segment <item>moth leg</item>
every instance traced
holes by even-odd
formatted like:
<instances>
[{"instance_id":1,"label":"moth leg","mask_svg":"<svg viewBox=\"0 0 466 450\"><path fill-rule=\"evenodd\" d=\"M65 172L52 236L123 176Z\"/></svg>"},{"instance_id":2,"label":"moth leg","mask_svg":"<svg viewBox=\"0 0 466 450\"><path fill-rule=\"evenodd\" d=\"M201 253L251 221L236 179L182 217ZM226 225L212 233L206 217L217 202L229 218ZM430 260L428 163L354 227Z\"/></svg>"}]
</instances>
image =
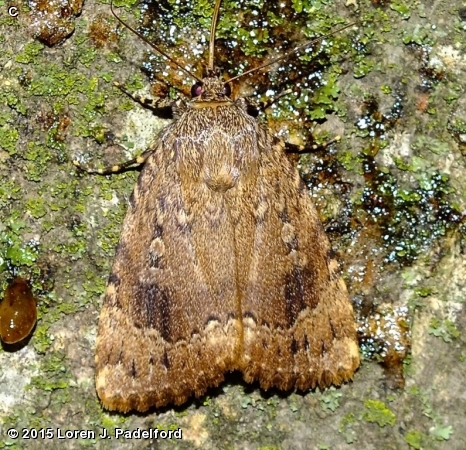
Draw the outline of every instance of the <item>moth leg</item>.
<instances>
[{"instance_id":1,"label":"moth leg","mask_svg":"<svg viewBox=\"0 0 466 450\"><path fill-rule=\"evenodd\" d=\"M80 170L91 174L95 174L106 175L118 173L127 170L133 170L138 168L142 166L153 152L154 150L153 148L149 148L144 152L140 155L136 157L122 163L97 169L96 168L88 167L82 164L78 160L73 160L73 164Z\"/></svg>"},{"instance_id":2,"label":"moth leg","mask_svg":"<svg viewBox=\"0 0 466 450\"><path fill-rule=\"evenodd\" d=\"M291 89L287 89L272 97L270 97L264 101L258 100L252 97L244 97L243 100L246 106L248 113L254 117L258 115L260 111L264 111L281 98L290 94L292 91Z\"/></svg>"},{"instance_id":3,"label":"moth leg","mask_svg":"<svg viewBox=\"0 0 466 450\"><path fill-rule=\"evenodd\" d=\"M264 110L270 107L271 106L281 98L286 96L292 93L292 89L286 89L280 93L268 98L266 101L263 101L259 102L261 109Z\"/></svg>"},{"instance_id":4,"label":"moth leg","mask_svg":"<svg viewBox=\"0 0 466 450\"><path fill-rule=\"evenodd\" d=\"M140 155L127 161L117 164L98 169L86 166L82 164L77 160L73 160L73 164L80 170L92 174L108 175L118 173L127 170L133 170L141 167L152 153L154 149L150 148ZM170 117L174 106L172 100L168 99L154 99L143 97L137 94L134 94L127 90L124 86L117 82L113 84L124 93L136 102L145 107L155 110L163 111L164 110L170 110Z\"/></svg>"},{"instance_id":5,"label":"moth leg","mask_svg":"<svg viewBox=\"0 0 466 450\"><path fill-rule=\"evenodd\" d=\"M169 119L177 119L186 109L186 105L184 101L180 99L174 101L168 98L164 99L159 98L153 99L148 98L129 92L124 86L117 82L114 82L114 85L133 100L142 106L151 109L158 117Z\"/></svg>"},{"instance_id":6,"label":"moth leg","mask_svg":"<svg viewBox=\"0 0 466 450\"><path fill-rule=\"evenodd\" d=\"M143 97L137 94L132 93L126 89L123 85L117 82L113 82L114 86L116 87L136 102L140 104L141 106L155 110L171 109L173 105L173 100L170 99L152 98Z\"/></svg>"}]
</instances>

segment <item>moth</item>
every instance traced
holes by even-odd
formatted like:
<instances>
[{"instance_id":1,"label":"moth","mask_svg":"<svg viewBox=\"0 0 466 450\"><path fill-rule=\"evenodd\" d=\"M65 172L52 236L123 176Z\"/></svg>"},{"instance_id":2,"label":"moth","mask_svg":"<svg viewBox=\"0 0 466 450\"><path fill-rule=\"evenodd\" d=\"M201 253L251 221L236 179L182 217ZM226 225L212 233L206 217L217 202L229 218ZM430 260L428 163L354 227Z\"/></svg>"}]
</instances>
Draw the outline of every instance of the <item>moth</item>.
<instances>
[{"instance_id":1,"label":"moth","mask_svg":"<svg viewBox=\"0 0 466 450\"><path fill-rule=\"evenodd\" d=\"M248 113L245 100L230 98L230 84L217 77L213 63L213 47L216 21L221 0L217 0L212 21L209 63L206 76L194 83L190 102L176 102L173 123L162 130L151 147L136 161L144 164L129 203L100 315L96 348L96 390L105 408L124 412L184 403L191 395L198 397L221 382L228 371L240 371L246 382L258 381L262 389L301 390L340 384L351 379L359 364L359 355L352 304L331 247L308 191L295 166L287 157L284 143ZM100 174L115 171L120 167L114 167Z\"/></svg>"}]
</instances>

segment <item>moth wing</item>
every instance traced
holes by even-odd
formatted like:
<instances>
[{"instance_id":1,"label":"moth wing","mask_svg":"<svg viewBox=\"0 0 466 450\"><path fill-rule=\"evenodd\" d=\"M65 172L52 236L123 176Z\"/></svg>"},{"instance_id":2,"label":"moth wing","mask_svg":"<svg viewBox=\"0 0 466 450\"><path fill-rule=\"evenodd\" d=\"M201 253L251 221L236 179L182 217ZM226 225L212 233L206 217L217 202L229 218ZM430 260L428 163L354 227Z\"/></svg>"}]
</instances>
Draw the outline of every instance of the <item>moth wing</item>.
<instances>
[{"instance_id":1,"label":"moth wing","mask_svg":"<svg viewBox=\"0 0 466 450\"><path fill-rule=\"evenodd\" d=\"M223 380L225 371L241 369L247 382L258 379L262 387L301 388L339 384L351 377L359 362L352 307L329 244L309 195L278 141L273 143L266 130L238 114L232 116L226 109L226 119L212 129L209 121L223 110L207 113L194 109L200 116L189 122L196 125L202 139L193 139L193 129L183 143L187 166L175 164L177 148L162 139L143 169L130 201L100 317L96 354L96 388L105 407L125 412L134 409L142 411L169 403L182 404L191 394L200 395ZM171 138L179 142L186 132L171 133Z\"/></svg>"},{"instance_id":2,"label":"moth wing","mask_svg":"<svg viewBox=\"0 0 466 450\"><path fill-rule=\"evenodd\" d=\"M353 310L345 284L339 273L339 268L308 191L297 170L287 157L282 143L275 139L268 152L262 152L259 167L260 182L251 200L255 202L255 225L251 227L247 218L243 218L237 228L241 234L251 234L251 254L246 285L242 300L242 307L244 334L244 350L243 373L246 381L258 380L263 388L276 387L285 390L295 387L304 390L318 386L338 385L350 379L359 364L359 355Z\"/></svg>"},{"instance_id":3,"label":"moth wing","mask_svg":"<svg viewBox=\"0 0 466 450\"><path fill-rule=\"evenodd\" d=\"M235 280L234 231L225 206L225 197L219 193L215 195L202 183L194 183L183 175L175 164L174 149L167 147L161 142L143 168L131 198L108 284L100 317L96 349L96 389L106 409L124 411L134 410L144 411L153 406L160 406L170 403L180 404L193 394L199 396L210 386L214 386L223 380L224 373L235 368L240 350L241 321Z\"/></svg>"}]
</instances>

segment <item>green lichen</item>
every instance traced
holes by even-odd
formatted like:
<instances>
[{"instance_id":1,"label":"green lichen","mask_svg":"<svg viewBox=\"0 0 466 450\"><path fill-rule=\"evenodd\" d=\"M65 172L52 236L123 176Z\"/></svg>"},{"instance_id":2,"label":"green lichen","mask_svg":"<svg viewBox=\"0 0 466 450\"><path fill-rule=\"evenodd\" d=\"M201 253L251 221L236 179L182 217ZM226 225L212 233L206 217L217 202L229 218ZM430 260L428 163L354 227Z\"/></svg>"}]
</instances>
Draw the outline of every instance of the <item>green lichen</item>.
<instances>
[{"instance_id":1,"label":"green lichen","mask_svg":"<svg viewBox=\"0 0 466 450\"><path fill-rule=\"evenodd\" d=\"M28 43L24 46L23 51L16 56L15 59L16 62L24 64L29 64L35 62L38 56L44 48L44 45L37 41L32 41L34 42Z\"/></svg>"},{"instance_id":2,"label":"green lichen","mask_svg":"<svg viewBox=\"0 0 466 450\"><path fill-rule=\"evenodd\" d=\"M449 440L453 432L453 427L451 426L446 426L437 424L437 425L430 430L430 435L434 437L436 441L444 441Z\"/></svg>"},{"instance_id":3,"label":"green lichen","mask_svg":"<svg viewBox=\"0 0 466 450\"><path fill-rule=\"evenodd\" d=\"M390 8L395 11L399 13L402 18L402 19L406 20L410 18L411 13L410 12L409 6L404 3L398 1L394 1L390 3Z\"/></svg>"},{"instance_id":4,"label":"green lichen","mask_svg":"<svg viewBox=\"0 0 466 450\"><path fill-rule=\"evenodd\" d=\"M20 115L25 116L27 115L27 108L22 102L20 98L18 97L16 92L9 92L8 89L5 89L4 92L6 99L6 104L12 109L19 113Z\"/></svg>"},{"instance_id":5,"label":"green lichen","mask_svg":"<svg viewBox=\"0 0 466 450\"><path fill-rule=\"evenodd\" d=\"M420 448L435 448L435 441L442 441L449 440L453 432L453 427L450 425L445 425L445 421L442 417L433 407L431 401L432 392L430 392L423 390L416 386L412 386L409 390L409 394L418 398L422 405L422 415L428 418L432 421L432 425L429 429L427 435L416 430L408 433L405 437L409 437L408 444L415 449Z\"/></svg>"},{"instance_id":6,"label":"green lichen","mask_svg":"<svg viewBox=\"0 0 466 450\"><path fill-rule=\"evenodd\" d=\"M134 109L135 108L134 101L124 99L119 103L118 110L124 112L130 111Z\"/></svg>"},{"instance_id":7,"label":"green lichen","mask_svg":"<svg viewBox=\"0 0 466 450\"><path fill-rule=\"evenodd\" d=\"M353 75L356 79L364 77L370 73L373 69L375 63L366 59L364 59L355 64L353 71Z\"/></svg>"},{"instance_id":8,"label":"green lichen","mask_svg":"<svg viewBox=\"0 0 466 450\"><path fill-rule=\"evenodd\" d=\"M40 396L40 391L51 393L49 407L51 411L62 406L61 405L69 403L71 399L70 387L71 375L68 368L65 355L59 352L52 352L48 351L40 361L40 375L32 377L29 384L25 387L26 391L33 389L36 391L35 395ZM38 418L39 422L43 422L44 419Z\"/></svg>"},{"instance_id":9,"label":"green lichen","mask_svg":"<svg viewBox=\"0 0 466 450\"><path fill-rule=\"evenodd\" d=\"M433 335L437 337L441 337L446 343L452 342L452 340L457 339L461 336L460 332L456 327L454 323L448 319L442 321L437 318L433 317L430 321L428 330L429 334Z\"/></svg>"},{"instance_id":10,"label":"green lichen","mask_svg":"<svg viewBox=\"0 0 466 450\"><path fill-rule=\"evenodd\" d=\"M79 62L85 66L89 68L94 61L95 61L97 53L97 49L93 46L89 45L81 45L79 49ZM87 43L90 41L84 41Z\"/></svg>"},{"instance_id":11,"label":"green lichen","mask_svg":"<svg viewBox=\"0 0 466 450\"><path fill-rule=\"evenodd\" d=\"M9 218L0 227L0 272L12 267L20 268L24 266L29 267L33 265L37 259L40 249L39 244L33 240L25 241L22 236L27 230L25 222L19 218L19 214L11 214Z\"/></svg>"},{"instance_id":12,"label":"green lichen","mask_svg":"<svg viewBox=\"0 0 466 450\"><path fill-rule=\"evenodd\" d=\"M368 399L364 403L365 410L363 414L363 419L370 423L377 423L380 427L384 427L387 425L393 426L396 421L396 417L394 413L388 408L384 402L377 400Z\"/></svg>"},{"instance_id":13,"label":"green lichen","mask_svg":"<svg viewBox=\"0 0 466 450\"><path fill-rule=\"evenodd\" d=\"M120 63L123 61L121 57L118 53L114 52L108 52L106 56L106 60L110 63Z\"/></svg>"},{"instance_id":14,"label":"green lichen","mask_svg":"<svg viewBox=\"0 0 466 450\"><path fill-rule=\"evenodd\" d=\"M106 279L101 278L97 278L93 275L92 277L84 281L82 286L88 295L88 297L93 299L97 298L104 292L106 284Z\"/></svg>"},{"instance_id":15,"label":"green lichen","mask_svg":"<svg viewBox=\"0 0 466 450\"><path fill-rule=\"evenodd\" d=\"M47 320L49 323L53 323L60 319L64 315L70 315L75 314L78 310L78 305L71 303L64 303L58 302L53 309L47 312Z\"/></svg>"},{"instance_id":16,"label":"green lichen","mask_svg":"<svg viewBox=\"0 0 466 450\"><path fill-rule=\"evenodd\" d=\"M56 245L53 249L56 253L62 253L70 258L72 261L80 259L85 255L87 250L87 244L83 241L72 241L70 242L63 242Z\"/></svg>"},{"instance_id":17,"label":"green lichen","mask_svg":"<svg viewBox=\"0 0 466 450\"><path fill-rule=\"evenodd\" d=\"M382 85L381 87L381 91L385 94L389 95L392 94L393 91L391 86L387 85Z\"/></svg>"},{"instance_id":18,"label":"green lichen","mask_svg":"<svg viewBox=\"0 0 466 450\"><path fill-rule=\"evenodd\" d=\"M68 386L68 380L53 380L45 378L41 375L40 376L32 377L30 384L27 388L31 389L33 388L50 392L54 391L58 389L66 389Z\"/></svg>"},{"instance_id":19,"label":"green lichen","mask_svg":"<svg viewBox=\"0 0 466 450\"><path fill-rule=\"evenodd\" d=\"M350 412L343 416L340 421L339 426L339 432L344 436L346 444L351 444L355 441L356 437L356 433L353 427L358 424L358 421L353 413Z\"/></svg>"},{"instance_id":20,"label":"green lichen","mask_svg":"<svg viewBox=\"0 0 466 450\"><path fill-rule=\"evenodd\" d=\"M436 155L443 156L447 156L451 151L450 145L445 142L445 141L431 137L423 135L419 135L413 145L413 149L421 149L430 151Z\"/></svg>"},{"instance_id":21,"label":"green lichen","mask_svg":"<svg viewBox=\"0 0 466 450\"><path fill-rule=\"evenodd\" d=\"M415 44L421 46L425 45L428 46L432 46L434 43L431 34L427 28L422 26L417 25L414 27L405 27L407 28L403 33L403 38L402 40L404 44Z\"/></svg>"},{"instance_id":22,"label":"green lichen","mask_svg":"<svg viewBox=\"0 0 466 450\"><path fill-rule=\"evenodd\" d=\"M316 90L312 96L310 103L313 106L306 113L312 120L316 120L325 118L328 112L335 110L332 106L339 95L339 88L336 83L337 75L335 74L327 77L325 84Z\"/></svg>"},{"instance_id":23,"label":"green lichen","mask_svg":"<svg viewBox=\"0 0 466 450\"><path fill-rule=\"evenodd\" d=\"M83 93L89 89L89 83L92 83L92 78L91 81L76 69L66 70L56 64L50 63L49 65L43 66L38 66L36 75L27 88L28 95L52 97L59 96L70 96L67 100L71 103L78 103L76 96L76 92Z\"/></svg>"},{"instance_id":24,"label":"green lichen","mask_svg":"<svg viewBox=\"0 0 466 450\"><path fill-rule=\"evenodd\" d=\"M422 287L414 289L414 291L419 297L424 298L429 296L436 292L435 288L431 287Z\"/></svg>"},{"instance_id":25,"label":"green lichen","mask_svg":"<svg viewBox=\"0 0 466 450\"><path fill-rule=\"evenodd\" d=\"M66 364L64 363L66 356L59 352L54 352L56 353L49 354L44 358L42 359L41 364L41 371L46 372L57 372L66 373L67 371Z\"/></svg>"},{"instance_id":26,"label":"green lichen","mask_svg":"<svg viewBox=\"0 0 466 450\"><path fill-rule=\"evenodd\" d=\"M0 118L0 149L7 151L10 156L15 155L17 151L17 143L19 139L19 133L17 129L11 126L8 122L9 121L8 116L2 115Z\"/></svg>"},{"instance_id":27,"label":"green lichen","mask_svg":"<svg viewBox=\"0 0 466 450\"><path fill-rule=\"evenodd\" d=\"M411 431L405 434L405 439L406 443L412 448L416 450L420 450L424 448L429 448L435 444L431 440L438 441L446 441L450 440L453 430L451 426L438 425L433 427L429 431L429 435L427 435L418 431Z\"/></svg>"},{"instance_id":28,"label":"green lichen","mask_svg":"<svg viewBox=\"0 0 466 450\"><path fill-rule=\"evenodd\" d=\"M412 448L416 450L421 450L424 446L423 447L423 443L425 440L425 435L417 431L411 431L405 434L405 442Z\"/></svg>"},{"instance_id":29,"label":"green lichen","mask_svg":"<svg viewBox=\"0 0 466 450\"><path fill-rule=\"evenodd\" d=\"M36 198L32 199L29 199L26 203L26 208L33 218L38 219L45 216L48 212L48 209L47 209L45 200L41 198Z\"/></svg>"},{"instance_id":30,"label":"green lichen","mask_svg":"<svg viewBox=\"0 0 466 450\"><path fill-rule=\"evenodd\" d=\"M49 168L49 162L53 160L53 153L45 146L33 141L27 143L26 151L21 155L27 162L25 166L25 177L30 181L39 182L43 180L43 177Z\"/></svg>"},{"instance_id":31,"label":"green lichen","mask_svg":"<svg viewBox=\"0 0 466 450\"><path fill-rule=\"evenodd\" d=\"M114 79L115 72L111 71L110 71L106 73L100 73L99 76L102 79L106 82L109 83Z\"/></svg>"},{"instance_id":32,"label":"green lichen","mask_svg":"<svg viewBox=\"0 0 466 450\"><path fill-rule=\"evenodd\" d=\"M393 160L398 169L404 171L409 171L415 173L419 173L423 170L428 168L429 164L427 160L423 158L421 158L414 156L410 158L406 158L395 156L394 155Z\"/></svg>"},{"instance_id":33,"label":"green lichen","mask_svg":"<svg viewBox=\"0 0 466 450\"><path fill-rule=\"evenodd\" d=\"M330 411L334 412L340 405L340 399L343 395L334 388L335 387L331 387L325 391L322 395L320 399L321 407L323 411Z\"/></svg>"},{"instance_id":34,"label":"green lichen","mask_svg":"<svg viewBox=\"0 0 466 450\"><path fill-rule=\"evenodd\" d=\"M137 90L142 89L145 85L142 78L141 74L136 73L125 81L125 88L127 89L131 92L133 92ZM134 106L134 102L133 100L133 104Z\"/></svg>"},{"instance_id":35,"label":"green lichen","mask_svg":"<svg viewBox=\"0 0 466 450\"><path fill-rule=\"evenodd\" d=\"M345 170L350 171L356 171L360 166L360 161L359 159L353 152L349 151L340 151L337 156L338 161Z\"/></svg>"},{"instance_id":36,"label":"green lichen","mask_svg":"<svg viewBox=\"0 0 466 450\"><path fill-rule=\"evenodd\" d=\"M0 209L5 211L7 207L17 200L21 197L21 186L17 181L4 179L0 185Z\"/></svg>"},{"instance_id":37,"label":"green lichen","mask_svg":"<svg viewBox=\"0 0 466 450\"><path fill-rule=\"evenodd\" d=\"M34 332L33 344L35 351L39 354L45 354L50 348L53 342L53 340L50 334L50 324L43 321L39 321Z\"/></svg>"},{"instance_id":38,"label":"green lichen","mask_svg":"<svg viewBox=\"0 0 466 450\"><path fill-rule=\"evenodd\" d=\"M96 413L100 411L100 416L98 421L96 424L105 429L109 435L114 435L115 429L118 428L126 428L129 418L122 415L112 414L112 415L105 413L100 408L96 408ZM97 402L94 403L97 405Z\"/></svg>"}]
</instances>

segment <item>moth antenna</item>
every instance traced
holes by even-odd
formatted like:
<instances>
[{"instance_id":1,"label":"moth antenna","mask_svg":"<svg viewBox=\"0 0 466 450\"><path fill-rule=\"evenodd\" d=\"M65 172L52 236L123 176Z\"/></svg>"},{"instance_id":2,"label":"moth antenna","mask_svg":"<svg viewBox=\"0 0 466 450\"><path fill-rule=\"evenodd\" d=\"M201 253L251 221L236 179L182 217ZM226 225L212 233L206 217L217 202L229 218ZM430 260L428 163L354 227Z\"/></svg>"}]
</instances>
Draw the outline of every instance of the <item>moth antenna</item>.
<instances>
[{"instance_id":1,"label":"moth antenna","mask_svg":"<svg viewBox=\"0 0 466 450\"><path fill-rule=\"evenodd\" d=\"M172 65L181 70L186 74L194 79L199 82L202 80L196 76L189 71L178 63L171 57L168 54L152 43L145 37L121 19L115 12L113 8L113 0L111 0L110 4L110 8L113 15L121 24L132 32L142 40L167 59Z\"/></svg>"},{"instance_id":2,"label":"moth antenna","mask_svg":"<svg viewBox=\"0 0 466 450\"><path fill-rule=\"evenodd\" d=\"M215 38L216 26L218 21L219 11L221 0L216 0L216 2L212 18L210 34L209 52L208 71L213 74L214 68L214 58L215 42Z\"/></svg>"},{"instance_id":3,"label":"moth antenna","mask_svg":"<svg viewBox=\"0 0 466 450\"><path fill-rule=\"evenodd\" d=\"M301 45L287 52L283 55L277 58L258 67L249 70L232 78L225 82L226 85L244 76L267 67L277 62L285 59L302 49L307 47L333 35L337 34L346 29L353 26L359 22L353 22L349 24L326 35L319 37Z\"/></svg>"}]
</instances>

